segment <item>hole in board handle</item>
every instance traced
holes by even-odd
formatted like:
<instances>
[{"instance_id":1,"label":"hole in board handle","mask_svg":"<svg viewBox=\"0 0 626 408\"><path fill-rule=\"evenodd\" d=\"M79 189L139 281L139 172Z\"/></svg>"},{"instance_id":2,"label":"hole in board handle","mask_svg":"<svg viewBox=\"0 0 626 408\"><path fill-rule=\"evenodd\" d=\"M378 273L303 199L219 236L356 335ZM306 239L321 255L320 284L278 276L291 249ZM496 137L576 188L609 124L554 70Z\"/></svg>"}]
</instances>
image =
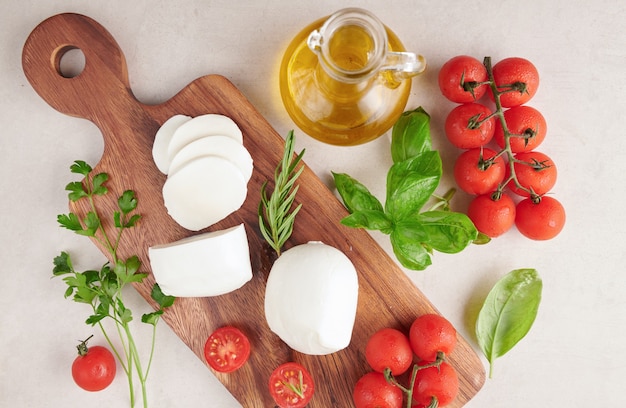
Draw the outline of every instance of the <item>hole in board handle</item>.
<instances>
[{"instance_id":1,"label":"hole in board handle","mask_svg":"<svg viewBox=\"0 0 626 408\"><path fill-rule=\"evenodd\" d=\"M74 78L80 75L83 71L85 67L85 55L79 48L72 46L68 46L61 49L57 54L57 60L56 67L58 74L65 78Z\"/></svg>"}]
</instances>

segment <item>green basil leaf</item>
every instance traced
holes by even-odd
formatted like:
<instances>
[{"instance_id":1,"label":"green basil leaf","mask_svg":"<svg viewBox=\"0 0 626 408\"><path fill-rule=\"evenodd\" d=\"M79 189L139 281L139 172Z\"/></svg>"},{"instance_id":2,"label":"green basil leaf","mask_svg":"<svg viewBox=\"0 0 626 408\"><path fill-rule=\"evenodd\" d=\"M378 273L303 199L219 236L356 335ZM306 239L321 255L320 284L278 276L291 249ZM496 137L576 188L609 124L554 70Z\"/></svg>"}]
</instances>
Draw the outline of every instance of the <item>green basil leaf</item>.
<instances>
[{"instance_id":1,"label":"green basil leaf","mask_svg":"<svg viewBox=\"0 0 626 408\"><path fill-rule=\"evenodd\" d=\"M383 207L379 200L362 184L355 179L348 175L343 173L336 173L332 173L334 179L335 185L345 205L349 212L353 213L353 212L370 210L384 212Z\"/></svg>"},{"instance_id":2,"label":"green basil leaf","mask_svg":"<svg viewBox=\"0 0 626 408\"><path fill-rule=\"evenodd\" d=\"M476 327L476 335L480 347L490 364L490 379L492 376L494 363L497 358L504 355L516 345L529 331L536 317L541 299L542 289L542 281L535 269L518 269L510 272L496 283L486 298L477 318Z\"/></svg>"},{"instance_id":3,"label":"green basil leaf","mask_svg":"<svg viewBox=\"0 0 626 408\"><path fill-rule=\"evenodd\" d=\"M430 117L423 108L419 107L412 111L407 111L403 113L393 126L392 131L391 154L394 163L400 162L411 158L421 153L431 150L430 123Z\"/></svg>"},{"instance_id":4,"label":"green basil leaf","mask_svg":"<svg viewBox=\"0 0 626 408\"><path fill-rule=\"evenodd\" d=\"M390 221L383 211L369 210L365 210L361 211L357 211L342 219L340 224L354 228L364 228L370 230L379 230L387 234L391 233L392 227L391 219Z\"/></svg>"},{"instance_id":5,"label":"green basil leaf","mask_svg":"<svg viewBox=\"0 0 626 408\"><path fill-rule=\"evenodd\" d=\"M440 154L436 151L429 151L420 154L410 159L393 164L387 175L387 197L385 205L386 212L390 215L393 220L397 221L417 214L434 192L438 185L442 174L442 164Z\"/></svg>"},{"instance_id":6,"label":"green basil leaf","mask_svg":"<svg viewBox=\"0 0 626 408\"><path fill-rule=\"evenodd\" d=\"M462 251L478 237L478 231L468 216L462 213L447 211L429 211L421 213L416 217L417 221L421 223L424 230L428 236L428 243L431 247L440 252L453 254Z\"/></svg>"},{"instance_id":7,"label":"green basil leaf","mask_svg":"<svg viewBox=\"0 0 626 408\"><path fill-rule=\"evenodd\" d=\"M401 265L412 270L424 270L432 263L429 249L421 243L428 239L427 233L419 223L407 221L395 224L393 230L390 235L390 239L394 253Z\"/></svg>"}]
</instances>

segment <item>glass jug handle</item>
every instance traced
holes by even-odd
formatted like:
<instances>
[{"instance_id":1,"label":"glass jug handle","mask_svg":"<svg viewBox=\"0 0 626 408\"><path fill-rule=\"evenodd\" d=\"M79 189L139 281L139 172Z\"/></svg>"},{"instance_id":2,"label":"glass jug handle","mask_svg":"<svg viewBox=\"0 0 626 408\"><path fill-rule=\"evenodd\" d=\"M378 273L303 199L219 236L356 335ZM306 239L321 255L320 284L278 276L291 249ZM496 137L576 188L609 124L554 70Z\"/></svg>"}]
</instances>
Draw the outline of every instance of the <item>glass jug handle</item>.
<instances>
[{"instance_id":1,"label":"glass jug handle","mask_svg":"<svg viewBox=\"0 0 626 408\"><path fill-rule=\"evenodd\" d=\"M380 72L389 87L394 88L400 85L402 81L422 73L426 67L426 59L421 55L409 52L387 52L382 66Z\"/></svg>"}]
</instances>

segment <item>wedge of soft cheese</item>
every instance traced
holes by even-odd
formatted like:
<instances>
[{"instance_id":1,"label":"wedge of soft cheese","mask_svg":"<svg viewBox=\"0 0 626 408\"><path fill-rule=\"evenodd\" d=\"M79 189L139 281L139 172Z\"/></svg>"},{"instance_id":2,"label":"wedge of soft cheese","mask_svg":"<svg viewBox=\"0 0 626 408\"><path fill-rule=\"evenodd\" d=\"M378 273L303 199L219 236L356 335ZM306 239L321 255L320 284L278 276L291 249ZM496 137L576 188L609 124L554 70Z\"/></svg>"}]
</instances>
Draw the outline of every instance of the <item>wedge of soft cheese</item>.
<instances>
[{"instance_id":1,"label":"wedge of soft cheese","mask_svg":"<svg viewBox=\"0 0 626 408\"><path fill-rule=\"evenodd\" d=\"M252 272L247 234L244 225L239 225L228 229L197 235L168 244L149 247L149 257L154 277L164 294L179 297L201 297L216 296L228 293L240 288L252 278Z\"/></svg>"},{"instance_id":2,"label":"wedge of soft cheese","mask_svg":"<svg viewBox=\"0 0 626 408\"><path fill-rule=\"evenodd\" d=\"M347 256L338 249L320 242L310 242L292 248L284 252L275 262L271 269L267 283L265 297L265 314L269 328L294 350L308 355L322 355L334 353L348 346L350 342L356 315L358 294L358 280L355 268Z\"/></svg>"}]
</instances>

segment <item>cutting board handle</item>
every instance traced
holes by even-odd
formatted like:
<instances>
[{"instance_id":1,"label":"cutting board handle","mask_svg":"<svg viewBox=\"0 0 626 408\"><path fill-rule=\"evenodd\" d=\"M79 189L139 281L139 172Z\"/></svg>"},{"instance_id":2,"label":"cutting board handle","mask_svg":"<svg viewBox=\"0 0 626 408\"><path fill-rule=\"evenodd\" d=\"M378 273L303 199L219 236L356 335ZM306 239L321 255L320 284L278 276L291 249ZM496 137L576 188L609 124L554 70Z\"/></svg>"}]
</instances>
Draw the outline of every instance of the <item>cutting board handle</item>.
<instances>
[{"instance_id":1,"label":"cutting board handle","mask_svg":"<svg viewBox=\"0 0 626 408\"><path fill-rule=\"evenodd\" d=\"M50 17L39 24L28 37L23 48L22 59L23 69L27 78L37 93L49 104L58 111L73 116L85 118L100 124L102 115L106 116L107 104L114 102L117 106L116 112L131 111L133 106L138 104L130 89L126 62L123 54L117 43L107 30L94 20L83 15L72 13L64 13ZM61 71L61 58L71 49L79 49L85 57L85 65L81 72L71 78L65 77Z\"/></svg>"}]
</instances>

